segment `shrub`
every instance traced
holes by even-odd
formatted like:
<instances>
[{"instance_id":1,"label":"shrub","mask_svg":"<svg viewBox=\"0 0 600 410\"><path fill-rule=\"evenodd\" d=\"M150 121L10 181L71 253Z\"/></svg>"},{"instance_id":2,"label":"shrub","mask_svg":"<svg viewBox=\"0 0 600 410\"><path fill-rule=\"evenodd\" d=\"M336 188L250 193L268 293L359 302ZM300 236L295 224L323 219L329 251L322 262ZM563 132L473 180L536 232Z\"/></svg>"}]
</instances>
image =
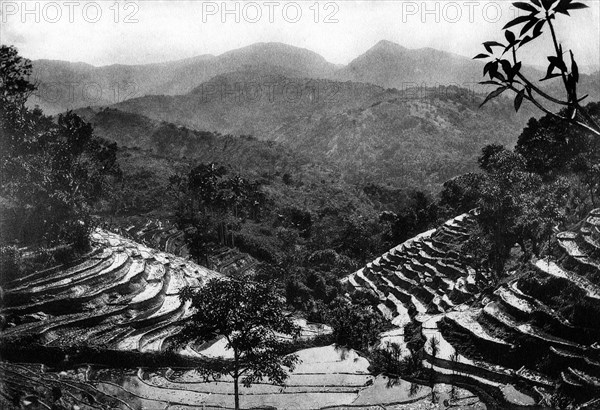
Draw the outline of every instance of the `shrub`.
<instances>
[{"instance_id":1,"label":"shrub","mask_svg":"<svg viewBox=\"0 0 600 410\"><path fill-rule=\"evenodd\" d=\"M277 247L270 241L264 238L249 235L242 233L235 234L235 243L240 250L247 253L264 262L271 263L277 263L279 260L279 253Z\"/></svg>"},{"instance_id":2,"label":"shrub","mask_svg":"<svg viewBox=\"0 0 600 410\"><path fill-rule=\"evenodd\" d=\"M403 356L402 347L395 343L389 343L386 347L375 349L372 353L370 358L371 362L371 366L369 370L373 373L378 374L384 374L395 377L410 376L414 375L421 370L421 360L418 354L411 352Z\"/></svg>"},{"instance_id":3,"label":"shrub","mask_svg":"<svg viewBox=\"0 0 600 410\"><path fill-rule=\"evenodd\" d=\"M337 343L348 347L360 350L367 351L378 341L380 333L384 330L386 323L382 315L370 308L365 306L356 306L352 304L347 300L342 298L338 298L331 303L328 318L328 323L332 326L334 337Z\"/></svg>"},{"instance_id":4,"label":"shrub","mask_svg":"<svg viewBox=\"0 0 600 410\"><path fill-rule=\"evenodd\" d=\"M318 250L312 253L308 258L308 262L316 266L320 266L324 268L332 268L336 263L339 257L336 251L332 249L324 249L322 250Z\"/></svg>"},{"instance_id":5,"label":"shrub","mask_svg":"<svg viewBox=\"0 0 600 410\"><path fill-rule=\"evenodd\" d=\"M0 284L4 284L18 277L22 273L23 269L23 264L20 253L16 246L4 246L0 248Z\"/></svg>"}]
</instances>

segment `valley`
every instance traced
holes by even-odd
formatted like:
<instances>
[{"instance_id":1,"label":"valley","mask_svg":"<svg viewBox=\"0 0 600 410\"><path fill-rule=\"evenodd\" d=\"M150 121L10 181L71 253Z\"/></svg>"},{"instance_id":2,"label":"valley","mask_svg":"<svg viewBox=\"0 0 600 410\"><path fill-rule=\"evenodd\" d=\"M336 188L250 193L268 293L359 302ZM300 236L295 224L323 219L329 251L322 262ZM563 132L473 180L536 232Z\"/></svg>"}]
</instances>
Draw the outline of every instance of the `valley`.
<instances>
[{"instance_id":1,"label":"valley","mask_svg":"<svg viewBox=\"0 0 600 410\"><path fill-rule=\"evenodd\" d=\"M73 22L57 56L73 61L43 58L54 53L36 50L31 36L61 37L46 25L2 29L18 46L0 44L0 408L24 410L159 410L226 409L371 410L600 409L600 77L588 48L596 40L574 38L582 26L598 20L596 11L568 26L558 25L588 7L587 0L529 0L513 3L515 16L470 59L454 52L496 29L488 21L467 26L405 21L394 28L380 26L387 6L354 2L339 14L339 25L263 23L213 21L191 29L182 5L146 2L138 25L120 26L117 20L88 27ZM129 61L162 61L155 63L94 65L76 60L122 62L121 45L134 40ZM293 44L323 43L318 52L280 42L296 38ZM153 50L145 44L162 44L169 37L173 50ZM103 39L100 61L90 35ZM444 39L443 49L419 46ZM185 43L196 42L197 57L191 54ZM155 56L180 56L168 61Z\"/></svg>"}]
</instances>

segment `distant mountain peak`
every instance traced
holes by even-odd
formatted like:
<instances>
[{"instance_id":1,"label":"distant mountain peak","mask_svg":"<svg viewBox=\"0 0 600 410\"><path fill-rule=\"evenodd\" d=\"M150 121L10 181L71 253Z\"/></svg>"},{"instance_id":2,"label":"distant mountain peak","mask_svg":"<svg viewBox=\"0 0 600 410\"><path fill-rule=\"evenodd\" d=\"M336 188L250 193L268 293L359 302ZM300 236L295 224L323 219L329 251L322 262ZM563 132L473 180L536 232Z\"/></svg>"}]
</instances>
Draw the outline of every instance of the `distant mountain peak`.
<instances>
[{"instance_id":1,"label":"distant mountain peak","mask_svg":"<svg viewBox=\"0 0 600 410\"><path fill-rule=\"evenodd\" d=\"M372 50L391 50L404 51L409 50L397 43L387 40L381 40L375 44L371 49Z\"/></svg>"},{"instance_id":2,"label":"distant mountain peak","mask_svg":"<svg viewBox=\"0 0 600 410\"><path fill-rule=\"evenodd\" d=\"M294 55L299 56L323 63L329 64L325 58L319 54L311 50L304 48L280 42L259 42L243 47L228 51L220 55L219 57L225 57L235 55L253 54L288 55Z\"/></svg>"},{"instance_id":3,"label":"distant mountain peak","mask_svg":"<svg viewBox=\"0 0 600 410\"><path fill-rule=\"evenodd\" d=\"M297 50L303 50L312 52L310 50L285 43L279 42L257 42L231 51L241 50L248 49L276 49Z\"/></svg>"}]
</instances>

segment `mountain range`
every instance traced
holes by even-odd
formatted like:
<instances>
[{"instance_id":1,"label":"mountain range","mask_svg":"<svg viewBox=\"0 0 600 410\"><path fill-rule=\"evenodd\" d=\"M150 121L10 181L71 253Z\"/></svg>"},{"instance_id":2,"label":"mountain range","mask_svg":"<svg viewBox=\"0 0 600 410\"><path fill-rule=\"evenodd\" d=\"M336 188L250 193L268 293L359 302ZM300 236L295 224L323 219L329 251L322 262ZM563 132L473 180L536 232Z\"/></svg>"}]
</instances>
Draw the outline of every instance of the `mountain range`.
<instances>
[{"instance_id":1,"label":"mountain range","mask_svg":"<svg viewBox=\"0 0 600 410\"><path fill-rule=\"evenodd\" d=\"M140 65L113 65L97 67L83 63L75 63L53 60L37 60L33 62L33 76L41 86L35 101L46 112L52 114L75 108L98 105L109 105L129 98L146 95L174 95L186 93L204 82L217 75L251 67L266 72L277 73L293 77L328 78L333 77L338 67L312 51L278 43L260 43L227 52L218 56L206 55L170 62Z\"/></svg>"},{"instance_id":2,"label":"mountain range","mask_svg":"<svg viewBox=\"0 0 600 410\"><path fill-rule=\"evenodd\" d=\"M83 63L74 63L56 60L37 60L33 62L33 77L39 85L38 91L30 103L39 105L49 115L72 109L89 106L114 104L131 98L147 95L174 95L185 94L216 76L237 71L251 70L294 78L322 79L368 83L386 88L406 89L416 85L428 87L456 85L481 92L485 90L476 84L481 80L483 63L458 55L429 48L409 49L392 42L383 40L346 65L335 65L313 51L280 43L259 43L226 52L217 56L208 54L186 59L162 63L138 65L123 65L119 64L97 67ZM581 89L592 89L591 96L600 97L600 71L591 76L581 75ZM534 78L542 78L544 71L530 66L523 69Z\"/></svg>"},{"instance_id":3,"label":"mountain range","mask_svg":"<svg viewBox=\"0 0 600 410\"><path fill-rule=\"evenodd\" d=\"M511 146L533 111L526 106L517 116L509 99L498 99L479 109L482 97L457 87L399 90L382 88L373 84L292 78L281 75L252 71L240 71L217 76L186 94L174 96L144 96L113 105L107 113L89 118L97 129L106 129L105 123L117 115L136 114L125 125L112 129L109 138L127 146L157 146L158 141L164 140L165 147L156 150L180 157L201 155L171 136L167 127L155 127L145 131L147 121L139 122L135 119L146 118L194 130L202 130L227 135L252 135L259 141L274 142L314 161L335 166L344 180L357 184L383 183L398 187L416 187L433 190L446 180L459 174L477 169L477 156L483 146L492 142Z\"/></svg>"},{"instance_id":4,"label":"mountain range","mask_svg":"<svg viewBox=\"0 0 600 410\"><path fill-rule=\"evenodd\" d=\"M403 188L416 187L435 191L446 179L477 169L476 157L484 145L494 143L512 146L529 117L540 114L526 102L516 115L510 98L500 98L480 108L485 89L472 86L481 80L483 63L465 57L433 49L412 50L388 41L382 41L344 67L330 63L321 56L311 51L279 43L259 43L216 56L206 55L172 62L134 66L118 65L95 67L87 64L44 60L33 61L33 74L39 85L38 96L31 100L47 113L54 114L70 109L111 106L111 115L95 115L95 127L103 128L103 121L112 121L117 113L132 113L141 117L126 117L133 122L124 126L110 138L124 145L136 146L151 136L155 144L161 138L170 139L169 127L152 126L152 131L147 130L148 122L134 119L144 118L194 130L227 135L251 135L260 141L272 141L303 156L339 169L341 178L358 184L381 183ZM580 86L594 100L600 99L600 72L593 76L581 75ZM190 147L175 148L171 141L164 144L173 157L190 156ZM528 66L526 71L534 78L541 78L544 74ZM141 140L133 142L132 135Z\"/></svg>"},{"instance_id":5,"label":"mountain range","mask_svg":"<svg viewBox=\"0 0 600 410\"><path fill-rule=\"evenodd\" d=\"M309 50L280 43L259 43L217 55L204 55L170 62L140 65L113 65L97 67L83 63L74 63L56 60L37 60L33 62L33 76L40 88L30 103L39 105L49 115L81 107L114 104L131 98L149 95L175 95L186 94L203 83L219 75L239 71L255 70L265 74L281 75L292 78L323 79L373 84L385 88L405 89L416 85L428 87L456 85L472 89L481 79L483 63L463 56L428 48L420 49L409 49L395 43L383 40L345 66L330 63L318 54ZM592 88L591 96L600 96L599 72L593 76L581 75L581 89ZM542 78L543 73L529 66L528 71L535 78ZM477 86L476 91L485 91Z\"/></svg>"}]
</instances>

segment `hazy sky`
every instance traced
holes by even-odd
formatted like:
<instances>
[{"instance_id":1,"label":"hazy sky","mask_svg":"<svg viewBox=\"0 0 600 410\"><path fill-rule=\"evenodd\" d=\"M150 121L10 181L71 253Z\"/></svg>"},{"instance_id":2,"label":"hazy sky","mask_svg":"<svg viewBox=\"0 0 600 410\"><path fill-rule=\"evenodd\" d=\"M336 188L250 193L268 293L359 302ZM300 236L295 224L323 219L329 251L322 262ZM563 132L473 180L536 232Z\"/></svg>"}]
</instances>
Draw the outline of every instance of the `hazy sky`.
<instances>
[{"instance_id":1,"label":"hazy sky","mask_svg":"<svg viewBox=\"0 0 600 410\"><path fill-rule=\"evenodd\" d=\"M205 54L217 54L257 42L281 42L313 50L331 62L345 64L384 38L410 48L431 47L469 56L479 52L482 41L500 39L500 28L515 16L516 11L508 1L405 1L386 0L354 1L245 1L150 1L103 0L94 2L82 1L16 1L0 0L0 42L17 46L23 56L33 59L57 59L103 65L116 63L133 64L165 61ZM573 48L580 65L600 65L600 0L583 0L591 8L573 11L571 18L560 15L557 29L566 49ZM529 64L545 64L545 47L550 45L549 37L544 37L544 42L529 48L525 59Z\"/></svg>"}]
</instances>

